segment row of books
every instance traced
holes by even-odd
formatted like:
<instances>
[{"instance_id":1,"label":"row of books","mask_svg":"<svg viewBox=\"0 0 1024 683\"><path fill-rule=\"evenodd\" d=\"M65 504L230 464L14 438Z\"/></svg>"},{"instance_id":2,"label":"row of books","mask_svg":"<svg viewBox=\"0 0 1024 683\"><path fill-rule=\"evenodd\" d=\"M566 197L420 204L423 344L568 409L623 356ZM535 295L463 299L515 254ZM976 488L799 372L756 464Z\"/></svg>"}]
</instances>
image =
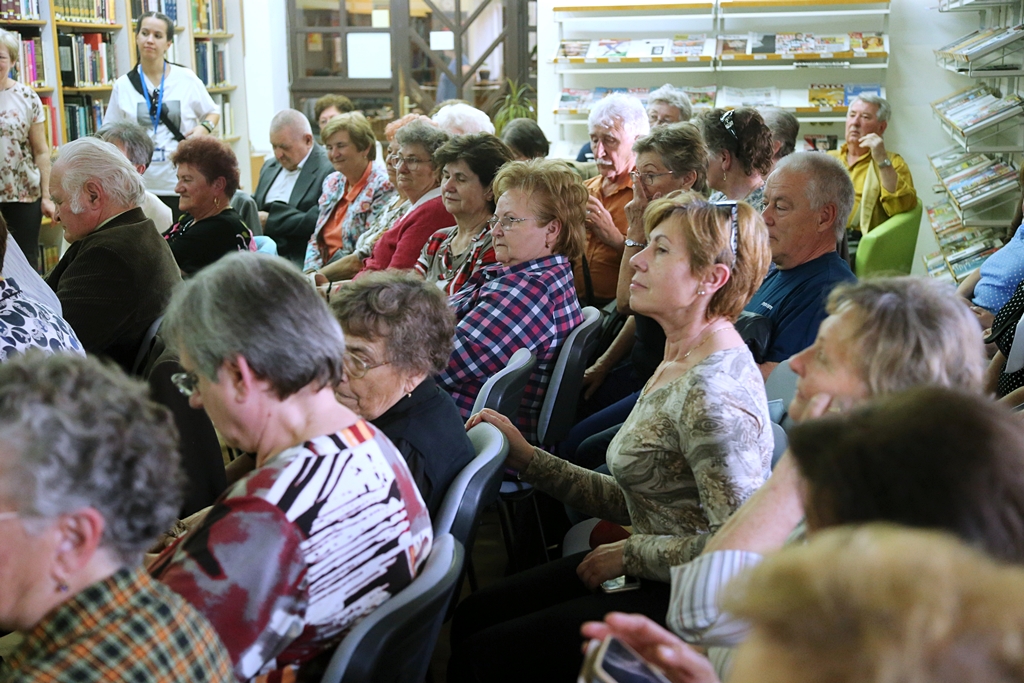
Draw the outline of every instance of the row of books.
<instances>
[{"instance_id":1,"label":"row of books","mask_svg":"<svg viewBox=\"0 0 1024 683\"><path fill-rule=\"evenodd\" d=\"M132 0L132 5L133 17L139 17L142 13L150 11L160 12L168 16L173 22L177 23L177 0Z\"/></svg>"},{"instance_id":2,"label":"row of books","mask_svg":"<svg viewBox=\"0 0 1024 683\"><path fill-rule=\"evenodd\" d=\"M9 20L36 20L40 19L40 0L0 0L0 19Z\"/></svg>"},{"instance_id":3,"label":"row of books","mask_svg":"<svg viewBox=\"0 0 1024 683\"><path fill-rule=\"evenodd\" d=\"M944 120L961 132L969 131L972 127L981 128L990 123L1024 112L1024 102L1016 92L1003 97L998 90L983 84L959 91L947 97L932 103L933 110Z\"/></svg>"},{"instance_id":4,"label":"row of books","mask_svg":"<svg viewBox=\"0 0 1024 683\"><path fill-rule=\"evenodd\" d=\"M688 86L680 87L687 95L695 108L708 107L733 108L743 106L783 106L797 110L826 111L848 106L857 96L867 93L882 95L882 87L878 84L839 84L835 85L812 85L806 90L807 102L801 102L795 95L800 91L786 91L791 94L784 103L779 89L774 87L748 88L705 86L694 87ZM620 92L638 97L645 105L649 90L645 88L616 88L601 87L593 89L566 88L562 90L556 113L587 113L592 103L614 92Z\"/></svg>"},{"instance_id":5,"label":"row of books","mask_svg":"<svg viewBox=\"0 0 1024 683\"><path fill-rule=\"evenodd\" d=\"M83 137L93 135L98 128L103 124L104 104L99 100L95 100L89 96L64 96L64 126L65 140L70 141Z\"/></svg>"},{"instance_id":6,"label":"row of books","mask_svg":"<svg viewBox=\"0 0 1024 683\"><path fill-rule=\"evenodd\" d=\"M116 23L115 0L53 0L53 7L58 19L65 21L78 21L86 23L95 23L112 24Z\"/></svg>"},{"instance_id":7,"label":"row of books","mask_svg":"<svg viewBox=\"0 0 1024 683\"><path fill-rule=\"evenodd\" d=\"M230 75L228 67L228 46L223 43L217 43L209 41L195 41L195 71L200 80L208 87L230 84Z\"/></svg>"},{"instance_id":8,"label":"row of books","mask_svg":"<svg viewBox=\"0 0 1024 683\"><path fill-rule=\"evenodd\" d=\"M221 117L218 126L218 130L220 138L230 138L235 136L235 130L234 110L229 100L225 97L219 104Z\"/></svg>"},{"instance_id":9,"label":"row of books","mask_svg":"<svg viewBox=\"0 0 1024 683\"><path fill-rule=\"evenodd\" d=\"M42 40L40 37L27 38L23 37L19 47L18 60L10 72L10 76L19 82L32 87L40 87L45 86L45 75Z\"/></svg>"},{"instance_id":10,"label":"row of books","mask_svg":"<svg viewBox=\"0 0 1024 683\"><path fill-rule=\"evenodd\" d=\"M985 202L1010 190L1019 190L1018 170L1010 163L983 154L954 151L932 155L928 158L932 167L952 202L961 209Z\"/></svg>"},{"instance_id":11,"label":"row of books","mask_svg":"<svg viewBox=\"0 0 1024 683\"><path fill-rule=\"evenodd\" d=\"M926 270L929 276L941 280L958 283L979 267L982 263L1004 243L1005 231L997 228L979 228L965 227L953 206L948 200L943 200L934 205L926 207L927 214L938 245L940 249L923 257Z\"/></svg>"},{"instance_id":12,"label":"row of books","mask_svg":"<svg viewBox=\"0 0 1024 683\"><path fill-rule=\"evenodd\" d=\"M888 50L888 37L880 33L853 32L845 34L826 34L792 33L768 34L756 33L710 36L706 34L686 34L663 38L628 39L612 38L569 40L561 41L553 62L585 62L589 60L637 60L664 61L709 60L716 56L722 59L755 58L782 58L852 56L884 56Z\"/></svg>"},{"instance_id":13,"label":"row of books","mask_svg":"<svg viewBox=\"0 0 1024 683\"><path fill-rule=\"evenodd\" d=\"M222 33L227 31L227 25L223 0L192 0L192 16L193 30L202 33Z\"/></svg>"},{"instance_id":14,"label":"row of books","mask_svg":"<svg viewBox=\"0 0 1024 683\"><path fill-rule=\"evenodd\" d=\"M82 87L113 84L117 77L114 45L108 41L108 35L101 33L91 33L69 34L58 33L58 47L62 86L67 87Z\"/></svg>"},{"instance_id":15,"label":"row of books","mask_svg":"<svg viewBox=\"0 0 1024 683\"><path fill-rule=\"evenodd\" d=\"M1015 41L1024 36L1024 23L1013 27L980 29L958 39L934 51L937 56L953 59L958 62L968 62L990 53Z\"/></svg>"}]
</instances>

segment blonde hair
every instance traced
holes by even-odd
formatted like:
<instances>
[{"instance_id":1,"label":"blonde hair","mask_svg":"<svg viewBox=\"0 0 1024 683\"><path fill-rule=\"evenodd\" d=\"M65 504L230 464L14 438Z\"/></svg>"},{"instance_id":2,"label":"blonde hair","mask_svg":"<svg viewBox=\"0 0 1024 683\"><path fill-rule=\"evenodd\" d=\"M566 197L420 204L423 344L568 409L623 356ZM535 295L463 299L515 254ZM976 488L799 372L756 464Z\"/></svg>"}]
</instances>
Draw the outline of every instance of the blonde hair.
<instances>
[{"instance_id":1,"label":"blonde hair","mask_svg":"<svg viewBox=\"0 0 1024 683\"><path fill-rule=\"evenodd\" d=\"M326 145L329 138L340 131L344 131L348 133L351 142L360 153L368 150L367 158L370 162L376 159L376 140L371 125L360 112L349 112L337 116L330 119L321 130L321 138Z\"/></svg>"},{"instance_id":2,"label":"blonde hair","mask_svg":"<svg viewBox=\"0 0 1024 683\"><path fill-rule=\"evenodd\" d=\"M543 159L534 159L527 161L515 161L505 164L494 179L493 187L496 201L504 193L511 190L519 190L527 196L536 216L541 223L560 220L561 228L552 249L552 253L565 255L570 261L575 261L583 255L586 238L584 229L588 192L579 175L563 162Z\"/></svg>"},{"instance_id":3,"label":"blonde hair","mask_svg":"<svg viewBox=\"0 0 1024 683\"><path fill-rule=\"evenodd\" d=\"M734 615L751 623L754 639L784 657L797 681L826 681L833 683L975 683L1024 681L1024 572L1018 567L1000 564L946 534L882 525L868 525L819 532L808 545L786 548L731 584L724 606Z\"/></svg>"},{"instance_id":4,"label":"blonde hair","mask_svg":"<svg viewBox=\"0 0 1024 683\"><path fill-rule=\"evenodd\" d=\"M12 66L18 62L20 46L21 41L19 36L13 32L0 28L0 44L6 47L9 53L10 62Z\"/></svg>"},{"instance_id":5,"label":"blonde hair","mask_svg":"<svg viewBox=\"0 0 1024 683\"><path fill-rule=\"evenodd\" d=\"M692 192L674 192L663 198L651 202L644 214L644 229L648 237L655 228L672 218L684 238L687 248L692 272L698 277L705 276L715 264L724 264L730 268L730 276L727 282L711 296L706 312L707 319L722 317L735 321L761 284L768 269L771 255L766 227L760 213L745 202L736 202L737 228L736 251L734 255L732 244L732 203L719 205L711 204Z\"/></svg>"}]
</instances>

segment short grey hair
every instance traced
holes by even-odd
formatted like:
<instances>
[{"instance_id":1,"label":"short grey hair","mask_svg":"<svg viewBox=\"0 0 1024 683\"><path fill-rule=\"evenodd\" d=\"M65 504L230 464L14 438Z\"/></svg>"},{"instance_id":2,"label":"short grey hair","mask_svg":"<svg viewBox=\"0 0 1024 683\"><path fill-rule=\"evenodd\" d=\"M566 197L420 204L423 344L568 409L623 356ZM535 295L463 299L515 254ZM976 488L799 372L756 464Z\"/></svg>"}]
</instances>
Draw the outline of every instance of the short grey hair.
<instances>
[{"instance_id":1,"label":"short grey hair","mask_svg":"<svg viewBox=\"0 0 1024 683\"><path fill-rule=\"evenodd\" d=\"M55 165L62 171L61 186L69 201L71 211L76 214L82 212L81 194L86 183L91 180L101 185L109 201L118 206L134 208L144 202L145 186L142 177L121 151L112 144L94 137L83 137L62 145Z\"/></svg>"},{"instance_id":2,"label":"short grey hair","mask_svg":"<svg viewBox=\"0 0 1024 683\"><path fill-rule=\"evenodd\" d=\"M427 123L421 120L416 120L399 129L395 136L395 140L399 146L418 145L424 148L431 160L430 164L434 166L433 159L434 153L452 137L439 127Z\"/></svg>"},{"instance_id":3,"label":"short grey hair","mask_svg":"<svg viewBox=\"0 0 1024 683\"><path fill-rule=\"evenodd\" d=\"M276 256L250 252L238 252L223 257L177 287L169 304L161 328L169 346L179 354L186 354L201 374L216 382L219 367L242 355L258 378L267 381L281 400L312 384L321 389L341 381L344 340L342 330L323 300L295 266Z\"/></svg>"},{"instance_id":4,"label":"short grey hair","mask_svg":"<svg viewBox=\"0 0 1024 683\"><path fill-rule=\"evenodd\" d=\"M312 127L309 120L306 115L299 111L294 109L285 109L275 114L271 121L269 130L270 134L278 133L288 128L299 135L312 135Z\"/></svg>"},{"instance_id":5,"label":"short grey hair","mask_svg":"<svg viewBox=\"0 0 1024 683\"><path fill-rule=\"evenodd\" d=\"M888 101L880 96L873 93L861 93L854 98L854 102L858 101L877 106L877 119L882 122L888 121L891 115L892 109Z\"/></svg>"},{"instance_id":6,"label":"short grey hair","mask_svg":"<svg viewBox=\"0 0 1024 683\"><path fill-rule=\"evenodd\" d=\"M14 504L29 533L40 533L45 522L86 507L99 511L105 521L100 547L111 552L115 558L126 566L138 566L147 547L173 523L179 512L185 480L179 466L178 435L170 411L150 400L147 385L128 377L112 364L68 354L47 355L31 352L0 364L0 455L6 475L0 482L3 499Z\"/></svg>"},{"instance_id":7,"label":"short grey hair","mask_svg":"<svg viewBox=\"0 0 1024 683\"><path fill-rule=\"evenodd\" d=\"M412 375L423 373L430 376L440 373L448 364L455 334L455 316L445 296L436 285L410 273L398 271L380 271L365 276L348 284L332 299L331 308L346 334L373 340L383 340L388 360L395 367Z\"/></svg>"},{"instance_id":8,"label":"short grey hair","mask_svg":"<svg viewBox=\"0 0 1024 683\"><path fill-rule=\"evenodd\" d=\"M19 52L21 45L21 40L19 35L13 32L0 28L0 44L7 48L12 65L18 62Z\"/></svg>"},{"instance_id":9,"label":"short grey hair","mask_svg":"<svg viewBox=\"0 0 1024 683\"><path fill-rule=\"evenodd\" d=\"M681 122L689 121L692 115L692 106L689 98L686 92L669 84L666 84L652 91L651 91L648 97L648 109L652 104L659 103L667 104L676 108L680 111L681 117Z\"/></svg>"},{"instance_id":10,"label":"short grey hair","mask_svg":"<svg viewBox=\"0 0 1024 683\"><path fill-rule=\"evenodd\" d=\"M797 138L799 134L800 123L796 116L790 112L776 107L759 107L758 110L761 114L765 124L771 131L773 141L781 145L775 154L776 161L794 152Z\"/></svg>"},{"instance_id":11,"label":"short grey hair","mask_svg":"<svg viewBox=\"0 0 1024 683\"><path fill-rule=\"evenodd\" d=\"M95 134L98 139L115 144L119 143L124 146L126 155L133 165L149 168L155 148L153 141L142 126L132 120L117 120L103 125Z\"/></svg>"},{"instance_id":12,"label":"short grey hair","mask_svg":"<svg viewBox=\"0 0 1024 683\"><path fill-rule=\"evenodd\" d=\"M444 106L432 117L432 121L440 128L451 135L458 135L478 133L484 133L495 134L495 128L487 114L480 110L467 104L457 102Z\"/></svg>"},{"instance_id":13,"label":"short grey hair","mask_svg":"<svg viewBox=\"0 0 1024 683\"><path fill-rule=\"evenodd\" d=\"M808 200L812 210L817 211L830 202L836 209L836 218L833 226L836 240L841 240L845 232L847 223L855 201L855 190L849 174L840 161L822 152L799 152L788 155L778 162L771 176L787 172L803 174L806 180L804 186L804 195Z\"/></svg>"},{"instance_id":14,"label":"short grey hair","mask_svg":"<svg viewBox=\"0 0 1024 683\"><path fill-rule=\"evenodd\" d=\"M902 276L873 278L837 285L828 296L827 311L834 315L847 306L854 306L859 325L850 336L856 348L849 354L872 395L891 394L921 385L938 385L980 394L987 360L984 348L982 331L969 307L956 295L953 287L929 278Z\"/></svg>"},{"instance_id":15,"label":"short grey hair","mask_svg":"<svg viewBox=\"0 0 1024 683\"><path fill-rule=\"evenodd\" d=\"M621 127L626 134L632 136L634 140L650 132L650 125L648 116L641 101L637 98L623 93L612 93L592 105L588 118L588 131L592 133L596 125L608 128Z\"/></svg>"}]
</instances>

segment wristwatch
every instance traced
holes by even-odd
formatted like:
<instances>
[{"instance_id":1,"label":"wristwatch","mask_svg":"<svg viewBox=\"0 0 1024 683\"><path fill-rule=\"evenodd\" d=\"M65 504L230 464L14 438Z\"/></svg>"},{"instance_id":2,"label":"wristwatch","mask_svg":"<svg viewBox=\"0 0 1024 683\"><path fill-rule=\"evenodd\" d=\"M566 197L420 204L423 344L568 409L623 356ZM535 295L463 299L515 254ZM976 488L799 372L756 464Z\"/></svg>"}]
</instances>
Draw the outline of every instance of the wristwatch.
<instances>
[{"instance_id":1,"label":"wristwatch","mask_svg":"<svg viewBox=\"0 0 1024 683\"><path fill-rule=\"evenodd\" d=\"M879 168L891 168L893 165L891 160L887 157L887 158L883 160L884 161L878 163Z\"/></svg>"},{"instance_id":2,"label":"wristwatch","mask_svg":"<svg viewBox=\"0 0 1024 683\"><path fill-rule=\"evenodd\" d=\"M645 248L649 245L644 242L638 242L628 238L626 238L624 244L626 247L639 248Z\"/></svg>"},{"instance_id":3,"label":"wristwatch","mask_svg":"<svg viewBox=\"0 0 1024 683\"><path fill-rule=\"evenodd\" d=\"M211 133L214 131L215 125L211 121L204 119L200 123L207 131Z\"/></svg>"}]
</instances>

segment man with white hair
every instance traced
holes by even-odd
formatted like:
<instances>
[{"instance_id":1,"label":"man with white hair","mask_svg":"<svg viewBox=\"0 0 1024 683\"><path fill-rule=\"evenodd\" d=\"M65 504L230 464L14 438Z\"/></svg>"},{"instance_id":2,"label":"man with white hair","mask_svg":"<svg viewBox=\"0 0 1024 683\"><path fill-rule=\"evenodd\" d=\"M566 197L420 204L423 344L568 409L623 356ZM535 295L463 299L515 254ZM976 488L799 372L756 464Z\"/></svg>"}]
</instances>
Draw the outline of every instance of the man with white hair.
<instances>
[{"instance_id":1,"label":"man with white hair","mask_svg":"<svg viewBox=\"0 0 1024 683\"><path fill-rule=\"evenodd\" d=\"M280 255L302 267L306 247L316 225L323 182L334 170L323 148L315 143L310 122L302 112L292 109L285 109L274 116L271 122L269 135L275 157L266 161L261 170L254 198L258 207L264 234L274 239Z\"/></svg>"},{"instance_id":2,"label":"man with white hair","mask_svg":"<svg viewBox=\"0 0 1024 683\"><path fill-rule=\"evenodd\" d=\"M780 160L766 182L764 193L765 207L762 214L768 230L772 261L776 266L767 276L746 307L746 311L766 316L773 324L764 358L757 359L763 375L766 379L776 365L813 344L821 323L827 316L826 305L828 296L835 284L856 279L847 262L836 253L837 242L844 233L848 215L854 203L854 193L851 180L840 163L818 152L803 152L789 155Z\"/></svg>"},{"instance_id":3,"label":"man with white hair","mask_svg":"<svg viewBox=\"0 0 1024 683\"><path fill-rule=\"evenodd\" d=\"M628 95L614 93L600 100L591 107L588 122L591 144L599 175L585 182L589 195L586 226L587 238L584 261L575 265L574 274L577 294L582 304L602 306L615 299L619 268L626 241L625 237L628 225L624 207L633 199L631 172L635 169L636 156L632 148L636 140L650 132L648 115L639 99Z\"/></svg>"},{"instance_id":4,"label":"man with white hair","mask_svg":"<svg viewBox=\"0 0 1024 683\"><path fill-rule=\"evenodd\" d=\"M856 233L864 234L893 216L916 208L917 199L909 167L900 155L887 151L882 137L887 127L892 108L886 100L874 94L864 93L855 98L848 108L845 124L845 141L839 149L826 152L843 163L853 182L856 199L846 227Z\"/></svg>"},{"instance_id":5,"label":"man with white hair","mask_svg":"<svg viewBox=\"0 0 1024 683\"><path fill-rule=\"evenodd\" d=\"M54 220L62 226L65 238L71 245L46 280L60 300L64 316L88 353L107 356L129 372L144 336L155 320L161 316L175 285L181 281L180 273L170 248L140 207L145 191L144 181L132 164L113 144L90 137L76 140L62 146L51 173L50 193L56 209Z\"/></svg>"}]
</instances>

